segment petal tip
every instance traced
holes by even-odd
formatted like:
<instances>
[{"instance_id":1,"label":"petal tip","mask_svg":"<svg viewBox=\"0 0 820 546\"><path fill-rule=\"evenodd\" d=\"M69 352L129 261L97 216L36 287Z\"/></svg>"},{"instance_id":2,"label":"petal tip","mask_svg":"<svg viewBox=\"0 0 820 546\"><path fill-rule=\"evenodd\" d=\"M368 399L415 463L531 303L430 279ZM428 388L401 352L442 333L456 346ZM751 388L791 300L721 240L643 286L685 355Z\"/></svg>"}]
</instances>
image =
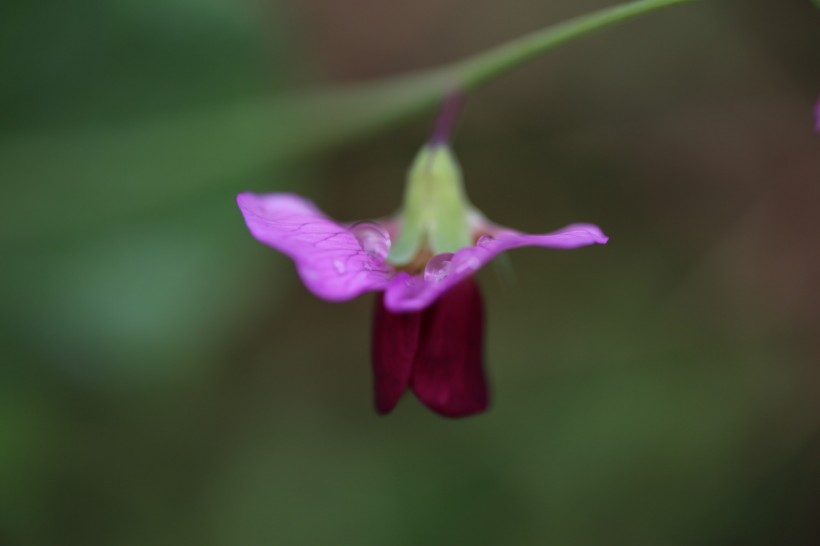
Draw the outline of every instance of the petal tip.
<instances>
[{"instance_id":1,"label":"petal tip","mask_svg":"<svg viewBox=\"0 0 820 546\"><path fill-rule=\"evenodd\" d=\"M238 206L242 209L246 209L251 207L256 204L260 203L267 195L262 194L258 194L254 192L250 191L244 191L236 194L236 202ZM269 197L271 195L283 195L281 194L271 194L267 196Z\"/></svg>"},{"instance_id":2,"label":"petal tip","mask_svg":"<svg viewBox=\"0 0 820 546\"><path fill-rule=\"evenodd\" d=\"M397 402L390 405L382 405L377 402L374 404L374 408L377 415L381 417L386 416L392 413L396 406Z\"/></svg>"},{"instance_id":3,"label":"petal tip","mask_svg":"<svg viewBox=\"0 0 820 546\"><path fill-rule=\"evenodd\" d=\"M607 244L610 238L603 231L600 227L595 224L575 224L564 228L569 231L578 230L587 233L592 243L597 244Z\"/></svg>"}]
</instances>

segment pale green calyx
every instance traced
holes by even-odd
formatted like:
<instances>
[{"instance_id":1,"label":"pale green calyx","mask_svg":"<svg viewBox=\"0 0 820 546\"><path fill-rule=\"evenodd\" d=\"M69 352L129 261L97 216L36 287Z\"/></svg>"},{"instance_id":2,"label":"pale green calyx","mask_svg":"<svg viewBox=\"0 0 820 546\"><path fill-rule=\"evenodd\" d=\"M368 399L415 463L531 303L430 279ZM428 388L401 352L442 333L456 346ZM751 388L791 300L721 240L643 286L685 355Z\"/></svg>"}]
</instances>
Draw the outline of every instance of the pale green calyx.
<instances>
[{"instance_id":1,"label":"pale green calyx","mask_svg":"<svg viewBox=\"0 0 820 546\"><path fill-rule=\"evenodd\" d=\"M469 222L469 213L472 208L464 191L461 170L457 160L448 146L444 144L431 144L423 147L417 155L408 173L407 185L396 238L388 256L388 261L395 265L404 265L412 262L426 244L434 254L451 253L472 243Z\"/></svg>"}]
</instances>

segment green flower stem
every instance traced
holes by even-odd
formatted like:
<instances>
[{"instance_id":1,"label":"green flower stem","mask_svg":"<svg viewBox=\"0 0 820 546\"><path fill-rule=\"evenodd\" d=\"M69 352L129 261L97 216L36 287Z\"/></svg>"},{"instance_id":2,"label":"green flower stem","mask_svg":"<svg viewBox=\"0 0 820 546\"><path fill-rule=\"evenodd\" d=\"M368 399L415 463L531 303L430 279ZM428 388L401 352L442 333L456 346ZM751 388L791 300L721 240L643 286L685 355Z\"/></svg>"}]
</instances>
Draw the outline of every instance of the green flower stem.
<instances>
[{"instance_id":1,"label":"green flower stem","mask_svg":"<svg viewBox=\"0 0 820 546\"><path fill-rule=\"evenodd\" d=\"M677 4L691 3L698 0L640 0L604 9L538 31L459 62L422 72L404 75L379 81L326 89L318 93L293 97L290 110L297 111L302 108L312 112L324 112L317 123L311 124L288 140L288 150L278 150L290 156L300 156L314 152L316 148L341 140L372 133L437 107L444 98L453 91L471 91L487 83L557 47L593 32L647 13Z\"/></svg>"},{"instance_id":2,"label":"green flower stem","mask_svg":"<svg viewBox=\"0 0 820 546\"><path fill-rule=\"evenodd\" d=\"M594 12L545 29L534 32L459 63L453 69L461 88L472 89L492 80L521 65L559 46L590 33L617 23L660 9L677 4L690 3L698 0L641 0Z\"/></svg>"}]
</instances>

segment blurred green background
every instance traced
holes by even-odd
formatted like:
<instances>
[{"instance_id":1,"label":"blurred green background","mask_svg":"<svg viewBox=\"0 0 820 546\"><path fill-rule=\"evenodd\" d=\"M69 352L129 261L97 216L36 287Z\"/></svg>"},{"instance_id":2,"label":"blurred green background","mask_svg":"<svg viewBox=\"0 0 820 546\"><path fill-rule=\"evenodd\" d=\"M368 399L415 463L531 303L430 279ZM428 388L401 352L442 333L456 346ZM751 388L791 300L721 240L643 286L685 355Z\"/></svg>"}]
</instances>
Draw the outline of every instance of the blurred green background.
<instances>
[{"instance_id":1,"label":"blurred green background","mask_svg":"<svg viewBox=\"0 0 820 546\"><path fill-rule=\"evenodd\" d=\"M603 0L493 2L478 0L355 1L191 0L5 0L0 7L0 185L0 543L11 545L291 545L498 545L820 545L820 214L820 138L813 133L812 109L820 86L820 14L808 1L714 0L668 9L571 44L471 95L455 141L472 199L492 220L539 233L578 221L597 222L612 238L606 247L567 252L520 250L511 255L516 277L507 281L489 269L480 275L488 316L486 353L495 399L490 413L463 421L442 420L408 396L388 418L373 413L369 364L370 296L341 306L318 301L301 286L288 260L249 237L233 199L242 190L301 192L337 219L382 217L399 206L405 170L430 129L432 113L376 132L350 129L370 114L366 104L333 112L270 99L280 93L392 75L453 61L556 21L612 4Z\"/></svg>"}]
</instances>

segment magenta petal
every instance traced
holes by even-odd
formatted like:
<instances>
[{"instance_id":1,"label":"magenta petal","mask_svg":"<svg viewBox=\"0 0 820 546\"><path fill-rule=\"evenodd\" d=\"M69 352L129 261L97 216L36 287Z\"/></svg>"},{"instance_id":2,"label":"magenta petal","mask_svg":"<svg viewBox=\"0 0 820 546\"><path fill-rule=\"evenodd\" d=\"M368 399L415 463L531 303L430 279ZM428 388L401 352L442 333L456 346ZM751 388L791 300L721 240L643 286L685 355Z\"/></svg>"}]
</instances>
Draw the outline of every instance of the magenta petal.
<instances>
[{"instance_id":1,"label":"magenta petal","mask_svg":"<svg viewBox=\"0 0 820 546\"><path fill-rule=\"evenodd\" d=\"M237 203L252 234L259 241L278 250L291 258L295 263L300 276L306 287L317 296L330 301L341 301L350 299L364 292L385 289L393 271L385 260L390 241L386 231L382 230L380 235L377 227L368 227L365 231L366 238L357 238L355 226L351 228L343 227L325 216L311 202L293 194L265 194L242 193L237 196ZM377 236L386 238L378 244L373 244L374 229Z\"/></svg>"},{"instance_id":2,"label":"magenta petal","mask_svg":"<svg viewBox=\"0 0 820 546\"><path fill-rule=\"evenodd\" d=\"M815 131L820 134L820 98L819 98L815 106L814 112L815 116Z\"/></svg>"},{"instance_id":3,"label":"magenta petal","mask_svg":"<svg viewBox=\"0 0 820 546\"><path fill-rule=\"evenodd\" d=\"M489 249L498 248L499 252L507 249L525 246L537 246L556 249L573 249L594 244L606 244L609 238L605 235L599 227L593 224L578 223L569 225L556 231L542 235L524 234L511 230L501 229L492 236L483 238L479 241L479 245Z\"/></svg>"},{"instance_id":4,"label":"magenta petal","mask_svg":"<svg viewBox=\"0 0 820 546\"><path fill-rule=\"evenodd\" d=\"M389 311L383 306L383 295L378 293L375 303L372 338L372 362L374 377L374 396L376 410L381 414L390 413L408 386L412 367L418 344L421 313L412 313L396 314Z\"/></svg>"},{"instance_id":5,"label":"magenta petal","mask_svg":"<svg viewBox=\"0 0 820 546\"><path fill-rule=\"evenodd\" d=\"M412 370L411 386L417 397L432 410L444 416L461 417L485 411L488 406L488 389L483 367L482 349L483 345L483 307L479 290L474 279L468 277L449 291L432 306L423 311L418 348Z\"/></svg>"},{"instance_id":6,"label":"magenta petal","mask_svg":"<svg viewBox=\"0 0 820 546\"><path fill-rule=\"evenodd\" d=\"M596 225L589 224L574 224L551 233L540 235L523 234L509 229L495 229L492 236L481 237L475 246L462 248L452 255L438 255L431 259L424 275L411 276L405 273L396 275L386 290L385 304L388 309L394 312L409 312L421 310L430 305L446 291L473 274L499 254L509 249L526 246L536 246L558 249L572 249L593 244L604 244L609 240Z\"/></svg>"}]
</instances>

